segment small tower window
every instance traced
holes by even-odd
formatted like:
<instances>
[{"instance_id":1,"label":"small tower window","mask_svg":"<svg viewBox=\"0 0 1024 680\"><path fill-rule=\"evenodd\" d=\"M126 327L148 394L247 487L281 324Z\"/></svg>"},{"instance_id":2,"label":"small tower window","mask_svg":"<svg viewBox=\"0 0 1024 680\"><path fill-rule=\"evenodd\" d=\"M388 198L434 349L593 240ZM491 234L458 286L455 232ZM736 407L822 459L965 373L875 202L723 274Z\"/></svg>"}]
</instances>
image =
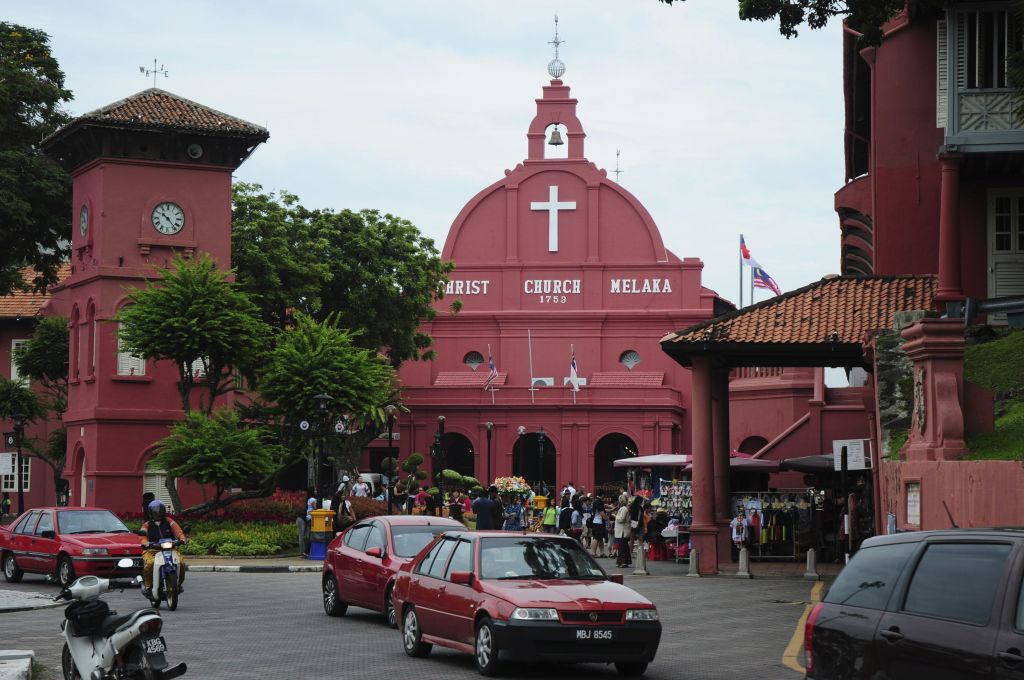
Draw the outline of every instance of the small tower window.
<instances>
[{"instance_id":1,"label":"small tower window","mask_svg":"<svg viewBox=\"0 0 1024 680\"><path fill-rule=\"evenodd\" d=\"M118 342L117 371L117 375L138 376L145 375L146 364L144 358L139 356L134 355L124 349L120 340L120 334L119 332ZM120 330L120 324L117 329Z\"/></svg>"},{"instance_id":2,"label":"small tower window","mask_svg":"<svg viewBox=\"0 0 1024 680\"><path fill-rule=\"evenodd\" d=\"M476 371L484 362L484 358L481 353L475 351L471 351L464 356L463 363L468 366L471 370Z\"/></svg>"},{"instance_id":3,"label":"small tower window","mask_svg":"<svg viewBox=\"0 0 1024 680\"><path fill-rule=\"evenodd\" d=\"M619 362L629 370L630 370L642 361L639 354L636 350L627 350L620 355Z\"/></svg>"}]
</instances>

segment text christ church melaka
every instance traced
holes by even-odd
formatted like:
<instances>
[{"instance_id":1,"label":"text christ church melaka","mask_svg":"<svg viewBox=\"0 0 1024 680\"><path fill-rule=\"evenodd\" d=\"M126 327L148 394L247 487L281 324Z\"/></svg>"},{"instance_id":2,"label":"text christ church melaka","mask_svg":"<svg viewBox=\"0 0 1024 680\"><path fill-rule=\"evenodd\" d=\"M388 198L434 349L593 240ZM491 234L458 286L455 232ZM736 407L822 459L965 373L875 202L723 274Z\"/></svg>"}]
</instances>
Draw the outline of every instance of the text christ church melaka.
<instances>
[{"instance_id":1,"label":"text christ church melaka","mask_svg":"<svg viewBox=\"0 0 1024 680\"><path fill-rule=\"evenodd\" d=\"M559 486L571 481L588 489L625 477L611 462L625 456L688 451L690 374L661 351L659 341L666 333L703 321L724 310L727 304L701 285L702 262L696 258L680 258L666 249L658 229L643 204L584 157L585 134L567 85L557 78L545 87L528 131L528 158L471 199L454 219L442 255L456 264L438 313L422 330L434 337L435 361L404 363L400 373L404 402L411 411L397 422L395 446L403 458L414 452L423 453L428 468L442 463L430 457L439 433L444 466L486 481L513 474ZM557 125L569 141L567 158L545 158L547 135ZM386 454L386 441L377 441L364 464L375 471ZM582 385L575 394L568 380L573 351ZM492 355L498 374L485 390ZM447 312L453 297L464 303L457 315ZM492 424L490 447L486 438L488 421Z\"/></svg>"}]
</instances>

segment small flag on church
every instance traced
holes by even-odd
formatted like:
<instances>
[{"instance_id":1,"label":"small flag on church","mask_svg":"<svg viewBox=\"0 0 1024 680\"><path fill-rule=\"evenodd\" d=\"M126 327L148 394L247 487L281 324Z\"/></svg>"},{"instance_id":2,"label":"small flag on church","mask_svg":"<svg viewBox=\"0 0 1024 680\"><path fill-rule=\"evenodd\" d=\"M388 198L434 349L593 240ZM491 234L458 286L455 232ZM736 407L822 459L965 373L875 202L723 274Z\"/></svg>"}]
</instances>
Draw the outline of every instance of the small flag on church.
<instances>
[{"instance_id":1,"label":"small flag on church","mask_svg":"<svg viewBox=\"0 0 1024 680\"><path fill-rule=\"evenodd\" d=\"M578 374L578 370L573 347L571 350L571 358L569 376L569 384L571 385L574 392L578 392L580 390Z\"/></svg>"},{"instance_id":2,"label":"small flag on church","mask_svg":"<svg viewBox=\"0 0 1024 680\"><path fill-rule=\"evenodd\" d=\"M492 388L493 384L497 378L498 374L494 360L488 345L488 347L489 371L482 388L485 390Z\"/></svg>"},{"instance_id":3,"label":"small flag on church","mask_svg":"<svg viewBox=\"0 0 1024 680\"><path fill-rule=\"evenodd\" d=\"M772 277L763 269L759 267L752 268L753 286L756 287L771 290L776 296L781 295L781 291L778 285Z\"/></svg>"}]
</instances>

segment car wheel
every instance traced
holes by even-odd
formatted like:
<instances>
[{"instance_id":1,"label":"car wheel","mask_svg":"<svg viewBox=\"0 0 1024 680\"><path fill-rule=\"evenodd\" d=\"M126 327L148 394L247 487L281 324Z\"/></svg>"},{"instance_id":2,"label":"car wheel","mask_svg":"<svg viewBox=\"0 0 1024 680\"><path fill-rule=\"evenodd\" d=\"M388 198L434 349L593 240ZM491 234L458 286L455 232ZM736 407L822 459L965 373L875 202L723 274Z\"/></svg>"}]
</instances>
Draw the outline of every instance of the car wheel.
<instances>
[{"instance_id":1,"label":"car wheel","mask_svg":"<svg viewBox=\"0 0 1024 680\"><path fill-rule=\"evenodd\" d=\"M387 623L391 628L396 629L398 628L397 617L395 610L394 599L394 592L393 585L391 585L386 589L385 598L385 614Z\"/></svg>"},{"instance_id":2,"label":"car wheel","mask_svg":"<svg viewBox=\"0 0 1024 680\"><path fill-rule=\"evenodd\" d=\"M633 677L640 676L644 674L648 666L648 662L616 662L615 666L619 674L626 677Z\"/></svg>"},{"instance_id":3,"label":"car wheel","mask_svg":"<svg viewBox=\"0 0 1024 680\"><path fill-rule=\"evenodd\" d=\"M485 617L478 624L475 637L474 658L477 670L484 676L496 676L499 671L499 651L494 631L494 626L490 619Z\"/></svg>"},{"instance_id":4,"label":"car wheel","mask_svg":"<svg viewBox=\"0 0 1024 680\"><path fill-rule=\"evenodd\" d=\"M323 604L325 612L328 616L337 617L344 616L347 610L348 605L341 600L338 590L337 582L333 574L327 574L323 580L322 588L323 592Z\"/></svg>"},{"instance_id":5,"label":"car wheel","mask_svg":"<svg viewBox=\"0 0 1024 680\"><path fill-rule=\"evenodd\" d=\"M410 607L405 613L403 625L403 644L405 651L409 656L419 658L426 657L432 649L432 645L422 642L422 632L419 624L418 617L414 608Z\"/></svg>"},{"instance_id":6,"label":"car wheel","mask_svg":"<svg viewBox=\"0 0 1024 680\"><path fill-rule=\"evenodd\" d=\"M3 567L5 580L10 583L17 583L22 580L23 574L22 570L18 566L13 553L7 553L3 560Z\"/></svg>"},{"instance_id":7,"label":"car wheel","mask_svg":"<svg viewBox=\"0 0 1024 680\"><path fill-rule=\"evenodd\" d=\"M57 579L60 585L64 588L69 587L76 579L75 571L72 564L71 559L65 555L58 560L57 569Z\"/></svg>"},{"instance_id":8,"label":"car wheel","mask_svg":"<svg viewBox=\"0 0 1024 680\"><path fill-rule=\"evenodd\" d=\"M63 648L61 661L62 665L62 676L64 680L81 680L81 677L77 670L70 652L69 646L66 643Z\"/></svg>"}]
</instances>

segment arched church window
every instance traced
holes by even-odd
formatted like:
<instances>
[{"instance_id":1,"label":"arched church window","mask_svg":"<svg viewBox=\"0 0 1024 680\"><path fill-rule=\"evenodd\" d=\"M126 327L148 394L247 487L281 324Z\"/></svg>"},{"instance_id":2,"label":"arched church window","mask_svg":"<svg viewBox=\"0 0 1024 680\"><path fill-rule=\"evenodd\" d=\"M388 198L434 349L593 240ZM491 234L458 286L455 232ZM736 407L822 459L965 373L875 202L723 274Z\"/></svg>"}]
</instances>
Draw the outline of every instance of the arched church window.
<instances>
[{"instance_id":1,"label":"arched church window","mask_svg":"<svg viewBox=\"0 0 1024 680\"><path fill-rule=\"evenodd\" d=\"M80 371L80 336L79 311L76 305L72 311L70 325L70 346L71 361L70 374L73 380L78 380Z\"/></svg>"},{"instance_id":2,"label":"arched church window","mask_svg":"<svg viewBox=\"0 0 1024 680\"><path fill-rule=\"evenodd\" d=\"M475 351L471 351L466 354L462 362L472 370L475 371L484 363L484 358L481 353Z\"/></svg>"},{"instance_id":3,"label":"arched church window","mask_svg":"<svg viewBox=\"0 0 1024 680\"><path fill-rule=\"evenodd\" d=\"M629 370L630 370L642 361L639 354L636 350L627 350L620 355L619 362Z\"/></svg>"},{"instance_id":4,"label":"arched church window","mask_svg":"<svg viewBox=\"0 0 1024 680\"><path fill-rule=\"evenodd\" d=\"M87 312L88 337L87 370L87 376L94 376L96 372L96 360L98 333L97 328L96 309L94 304L89 304Z\"/></svg>"},{"instance_id":5,"label":"arched church window","mask_svg":"<svg viewBox=\"0 0 1024 680\"><path fill-rule=\"evenodd\" d=\"M146 365L143 357L136 356L125 350L121 343L120 334L120 325L118 325L118 340L117 375L145 375L145 371Z\"/></svg>"}]
</instances>

